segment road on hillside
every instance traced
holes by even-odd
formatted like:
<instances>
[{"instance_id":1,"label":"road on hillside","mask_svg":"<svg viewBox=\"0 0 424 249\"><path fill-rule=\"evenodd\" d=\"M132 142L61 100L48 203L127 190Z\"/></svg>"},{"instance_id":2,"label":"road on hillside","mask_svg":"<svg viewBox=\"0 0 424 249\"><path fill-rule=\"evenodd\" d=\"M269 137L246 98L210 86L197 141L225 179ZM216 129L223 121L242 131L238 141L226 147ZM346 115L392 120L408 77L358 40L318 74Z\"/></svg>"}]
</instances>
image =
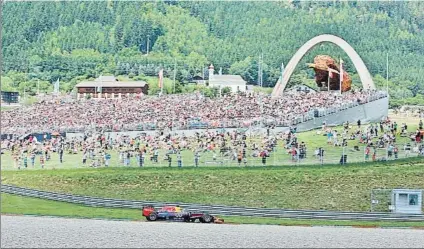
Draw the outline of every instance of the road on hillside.
<instances>
[{"instance_id":1,"label":"road on hillside","mask_svg":"<svg viewBox=\"0 0 424 249\"><path fill-rule=\"evenodd\" d=\"M86 247L97 248L140 248L145 247L152 248L159 247L164 248L168 247L179 248L228 248L232 247L243 248L260 247L264 248L279 247L315 247L336 248L349 247L362 248L366 247L383 248L424 248L424 230L402 229L347 228L325 227L292 227L257 225L231 225L180 223L91 220L41 217L15 216L1 216L1 248L20 247L33 248L37 247L76 248Z\"/></svg>"}]
</instances>

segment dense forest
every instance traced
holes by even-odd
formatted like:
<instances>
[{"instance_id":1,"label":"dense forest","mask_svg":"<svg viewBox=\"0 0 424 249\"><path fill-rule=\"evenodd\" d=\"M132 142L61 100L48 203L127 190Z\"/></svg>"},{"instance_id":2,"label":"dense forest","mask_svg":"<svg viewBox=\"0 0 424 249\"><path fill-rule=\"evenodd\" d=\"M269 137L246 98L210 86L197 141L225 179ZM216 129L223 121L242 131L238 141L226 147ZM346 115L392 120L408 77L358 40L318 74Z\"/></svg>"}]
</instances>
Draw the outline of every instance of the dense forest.
<instances>
[{"instance_id":1,"label":"dense forest","mask_svg":"<svg viewBox=\"0 0 424 249\"><path fill-rule=\"evenodd\" d=\"M168 1L160 2L92 1L57 1L53 2L2 2L2 90L16 90L34 95L38 81L41 91L52 91L54 81L60 79L62 91L71 91L79 81L107 74L122 75L130 78L151 79L163 67L165 76L172 78L175 70L180 87L197 75L207 75L207 66L212 62L216 69L222 68L223 73L240 74L248 83L257 84L259 57L262 53L263 85L273 87L281 73L281 63L286 64L297 50L308 40L319 34L333 34L341 37L354 47L364 61L373 76L378 87L386 88L386 57L389 53L389 89L394 103L424 104L424 2L374 1L338 1L318 2L306 1L274 2ZM342 49L332 44L322 44L315 48L303 58L291 80L291 84L306 82L313 78L313 71L306 66L317 54L327 54L335 58L343 58L356 86L360 83L354 67Z\"/></svg>"}]
</instances>

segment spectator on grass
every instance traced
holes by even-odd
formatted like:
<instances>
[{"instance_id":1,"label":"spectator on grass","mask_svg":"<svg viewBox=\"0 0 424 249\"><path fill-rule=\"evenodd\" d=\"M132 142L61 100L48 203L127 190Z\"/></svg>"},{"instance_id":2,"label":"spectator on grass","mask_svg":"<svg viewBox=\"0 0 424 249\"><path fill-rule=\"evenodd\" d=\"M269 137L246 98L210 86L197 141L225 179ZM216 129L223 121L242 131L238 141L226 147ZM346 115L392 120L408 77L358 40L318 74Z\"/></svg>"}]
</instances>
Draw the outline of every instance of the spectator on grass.
<instances>
[{"instance_id":1,"label":"spectator on grass","mask_svg":"<svg viewBox=\"0 0 424 249\"><path fill-rule=\"evenodd\" d=\"M387 148L388 159L389 158L391 158L393 154L394 146L390 143Z\"/></svg>"},{"instance_id":2,"label":"spectator on grass","mask_svg":"<svg viewBox=\"0 0 424 249\"><path fill-rule=\"evenodd\" d=\"M111 158L111 157L110 153L106 152L104 155L105 166L108 167L109 166L109 162Z\"/></svg>"},{"instance_id":3,"label":"spectator on grass","mask_svg":"<svg viewBox=\"0 0 424 249\"><path fill-rule=\"evenodd\" d=\"M327 144L331 144L333 136L332 130L330 129L328 129L327 132Z\"/></svg>"},{"instance_id":4,"label":"spectator on grass","mask_svg":"<svg viewBox=\"0 0 424 249\"><path fill-rule=\"evenodd\" d=\"M396 122L394 122L393 125L393 134L396 135L397 135L397 126L398 126Z\"/></svg>"},{"instance_id":5,"label":"spectator on grass","mask_svg":"<svg viewBox=\"0 0 424 249\"><path fill-rule=\"evenodd\" d=\"M87 155L88 157L87 152L88 151L84 151L83 155L82 160L83 165L85 165L87 160Z\"/></svg>"},{"instance_id":6,"label":"spectator on grass","mask_svg":"<svg viewBox=\"0 0 424 249\"><path fill-rule=\"evenodd\" d=\"M124 151L123 154L124 166L129 166L130 162L130 155L128 151Z\"/></svg>"},{"instance_id":7,"label":"spectator on grass","mask_svg":"<svg viewBox=\"0 0 424 249\"><path fill-rule=\"evenodd\" d=\"M394 145L393 150L394 155L395 159L398 159L398 152L399 150L397 145Z\"/></svg>"},{"instance_id":8,"label":"spectator on grass","mask_svg":"<svg viewBox=\"0 0 424 249\"><path fill-rule=\"evenodd\" d=\"M26 168L27 168L28 165L27 156L28 155L24 154L23 159L23 167Z\"/></svg>"},{"instance_id":9,"label":"spectator on grass","mask_svg":"<svg viewBox=\"0 0 424 249\"><path fill-rule=\"evenodd\" d=\"M43 153L41 153L40 158L40 162L41 168L44 168L45 160L44 162L44 157Z\"/></svg>"},{"instance_id":10,"label":"spectator on grass","mask_svg":"<svg viewBox=\"0 0 424 249\"><path fill-rule=\"evenodd\" d=\"M245 168L247 165L247 160L246 156L243 156L243 161Z\"/></svg>"},{"instance_id":11,"label":"spectator on grass","mask_svg":"<svg viewBox=\"0 0 424 249\"><path fill-rule=\"evenodd\" d=\"M262 165L265 166L266 166L266 160L268 152L264 149L265 150L262 150L261 154L260 152L260 156L262 159Z\"/></svg>"},{"instance_id":12,"label":"spectator on grass","mask_svg":"<svg viewBox=\"0 0 424 249\"><path fill-rule=\"evenodd\" d=\"M144 163L144 151L141 149L139 149L138 154L138 163L139 167L143 167Z\"/></svg>"},{"instance_id":13,"label":"spectator on grass","mask_svg":"<svg viewBox=\"0 0 424 249\"><path fill-rule=\"evenodd\" d=\"M35 153L33 150L30 155L31 165L34 169L35 163Z\"/></svg>"},{"instance_id":14,"label":"spectator on grass","mask_svg":"<svg viewBox=\"0 0 424 249\"><path fill-rule=\"evenodd\" d=\"M177 159L178 167L181 168L182 166L182 157L180 151L178 151L177 155Z\"/></svg>"},{"instance_id":15,"label":"spectator on grass","mask_svg":"<svg viewBox=\"0 0 424 249\"><path fill-rule=\"evenodd\" d=\"M417 143L421 143L421 139L422 135L420 130L418 129L416 130L415 139L416 144Z\"/></svg>"},{"instance_id":16,"label":"spectator on grass","mask_svg":"<svg viewBox=\"0 0 424 249\"><path fill-rule=\"evenodd\" d=\"M365 160L368 161L369 159L369 157L371 150L369 145L367 145L365 149Z\"/></svg>"},{"instance_id":17,"label":"spectator on grass","mask_svg":"<svg viewBox=\"0 0 424 249\"><path fill-rule=\"evenodd\" d=\"M194 156L195 162L195 167L198 167L199 165L199 156L200 158L199 153L200 152L196 151Z\"/></svg>"},{"instance_id":18,"label":"spectator on grass","mask_svg":"<svg viewBox=\"0 0 424 249\"><path fill-rule=\"evenodd\" d=\"M241 166L242 158L242 153L240 150L237 154L238 167L239 166Z\"/></svg>"},{"instance_id":19,"label":"spectator on grass","mask_svg":"<svg viewBox=\"0 0 424 249\"><path fill-rule=\"evenodd\" d=\"M63 163L63 149L61 148L60 147L59 152L60 163Z\"/></svg>"},{"instance_id":20,"label":"spectator on grass","mask_svg":"<svg viewBox=\"0 0 424 249\"><path fill-rule=\"evenodd\" d=\"M324 156L324 149L320 147L318 150L319 158L319 159L321 163L322 164L323 164Z\"/></svg>"},{"instance_id":21,"label":"spectator on grass","mask_svg":"<svg viewBox=\"0 0 424 249\"><path fill-rule=\"evenodd\" d=\"M165 154L167 155L167 158L166 158L168 162L168 167L171 167L172 165L172 158L169 153Z\"/></svg>"},{"instance_id":22,"label":"spectator on grass","mask_svg":"<svg viewBox=\"0 0 424 249\"><path fill-rule=\"evenodd\" d=\"M155 148L154 151L154 155L153 159L155 163L158 163L158 159L159 153L158 148Z\"/></svg>"}]
</instances>

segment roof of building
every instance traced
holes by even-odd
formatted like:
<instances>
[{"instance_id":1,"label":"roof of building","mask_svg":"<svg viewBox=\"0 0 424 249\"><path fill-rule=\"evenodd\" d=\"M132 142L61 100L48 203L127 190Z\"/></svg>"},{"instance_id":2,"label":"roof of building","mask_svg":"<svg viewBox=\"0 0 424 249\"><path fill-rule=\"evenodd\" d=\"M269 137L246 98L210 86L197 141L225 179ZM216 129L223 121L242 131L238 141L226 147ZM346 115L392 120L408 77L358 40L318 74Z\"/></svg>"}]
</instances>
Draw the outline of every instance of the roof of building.
<instances>
[{"instance_id":1,"label":"roof of building","mask_svg":"<svg viewBox=\"0 0 424 249\"><path fill-rule=\"evenodd\" d=\"M212 75L214 76L209 79L209 83L216 84L224 84L233 85L246 84L246 81L242 79L243 78L239 75Z\"/></svg>"},{"instance_id":2,"label":"roof of building","mask_svg":"<svg viewBox=\"0 0 424 249\"><path fill-rule=\"evenodd\" d=\"M76 87L105 87L143 87L148 83L144 81L119 81L113 76L100 76L100 77L96 79L93 81L84 81L77 84Z\"/></svg>"}]
</instances>

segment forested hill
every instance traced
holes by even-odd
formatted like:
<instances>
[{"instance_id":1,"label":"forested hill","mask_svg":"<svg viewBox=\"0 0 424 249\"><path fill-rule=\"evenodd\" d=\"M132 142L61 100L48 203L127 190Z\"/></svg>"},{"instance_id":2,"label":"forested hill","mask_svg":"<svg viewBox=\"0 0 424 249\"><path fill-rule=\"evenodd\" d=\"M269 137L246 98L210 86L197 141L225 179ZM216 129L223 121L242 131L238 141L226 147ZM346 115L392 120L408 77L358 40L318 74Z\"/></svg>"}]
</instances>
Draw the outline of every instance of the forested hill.
<instances>
[{"instance_id":1,"label":"forested hill","mask_svg":"<svg viewBox=\"0 0 424 249\"><path fill-rule=\"evenodd\" d=\"M165 66L165 76L171 76L176 62L177 80L182 83L187 82L195 75L201 75L208 64L213 63L216 69L222 68L224 73L239 74L250 83L257 82L259 54L263 53L264 85L273 86L280 74L281 63L287 64L297 49L314 36L325 33L340 36L353 46L366 63L378 86L385 86L386 66L386 56L389 52L390 89L392 97L402 99L413 97L423 103L424 85L424 2L409 2L389 1L377 2L355 1L305 2L300 1L284 2L174 2L115 2L111 1L57 2L7 2L2 5L2 50L3 56L2 89L34 90L38 78L43 91L53 87L51 83L60 78L62 90L69 91L79 80L107 73L140 77L156 75L159 68ZM359 79L346 54L334 44L324 44L315 48L301 61L292 80L294 84L313 77L313 72L305 66L318 54L327 54L337 58L342 57L347 63L347 69L357 85Z\"/></svg>"}]
</instances>

